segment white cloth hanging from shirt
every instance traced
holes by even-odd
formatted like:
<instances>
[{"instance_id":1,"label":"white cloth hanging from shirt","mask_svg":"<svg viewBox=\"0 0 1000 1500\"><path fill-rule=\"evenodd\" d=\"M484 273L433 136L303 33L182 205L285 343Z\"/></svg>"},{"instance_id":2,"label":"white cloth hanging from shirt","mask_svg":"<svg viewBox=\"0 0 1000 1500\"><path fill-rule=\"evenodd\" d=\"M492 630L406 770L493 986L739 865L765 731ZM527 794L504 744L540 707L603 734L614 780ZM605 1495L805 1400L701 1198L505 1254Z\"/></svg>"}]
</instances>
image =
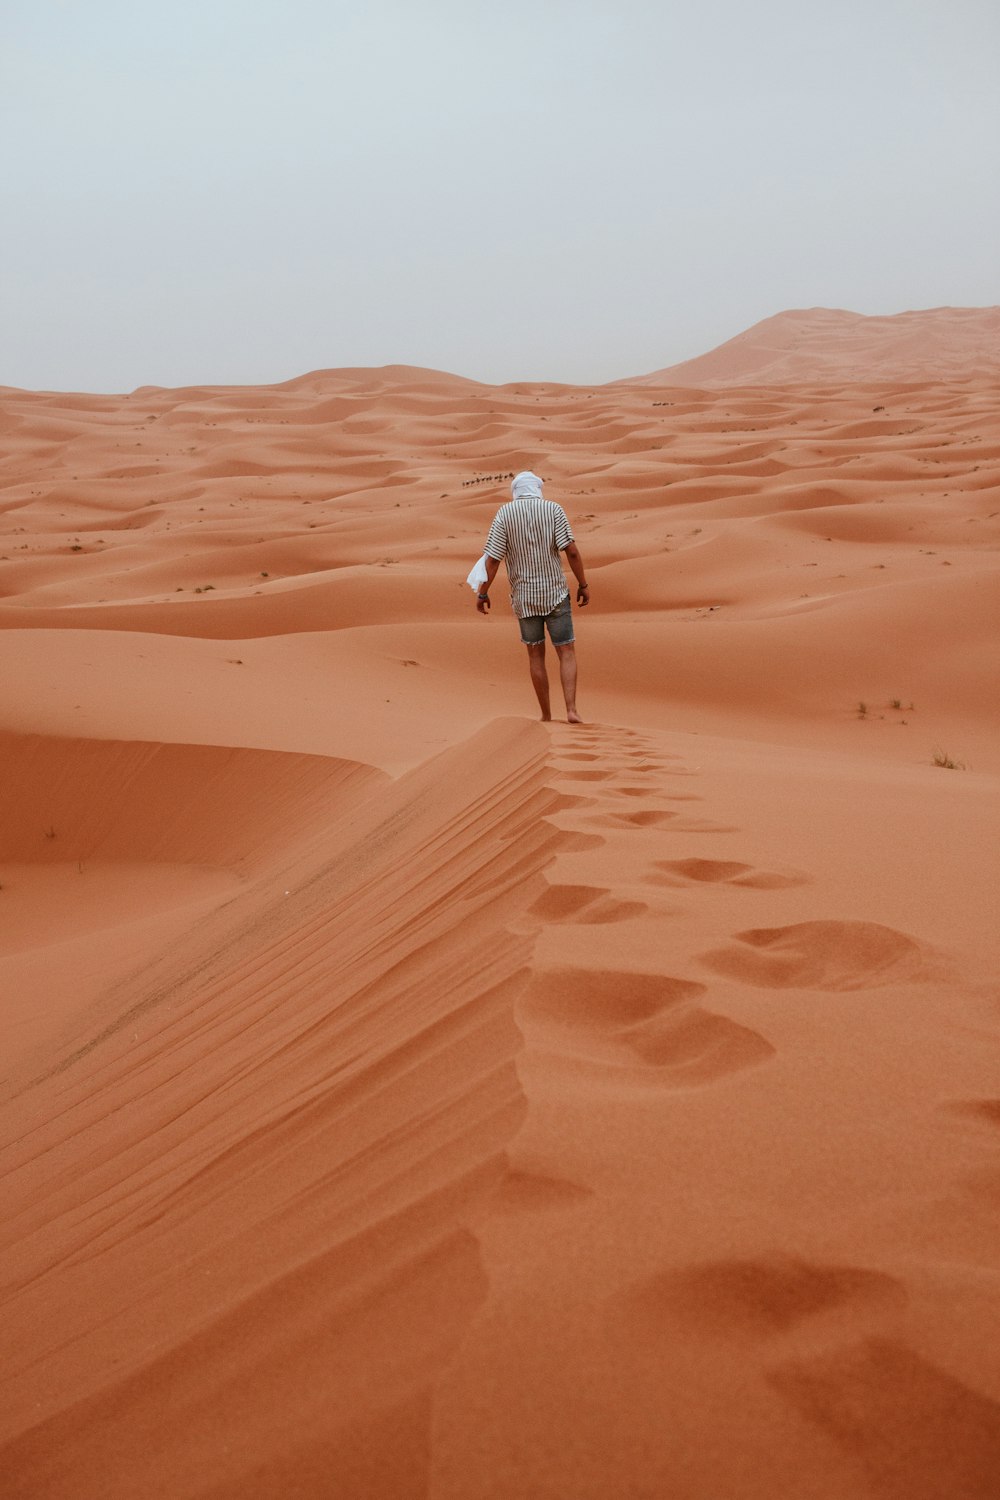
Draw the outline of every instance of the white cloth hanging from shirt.
<instances>
[{"instance_id":1,"label":"white cloth hanging from shirt","mask_svg":"<svg viewBox=\"0 0 1000 1500\"><path fill-rule=\"evenodd\" d=\"M467 578L467 584L474 592L479 593L480 586L488 582L485 553L476 563Z\"/></svg>"}]
</instances>

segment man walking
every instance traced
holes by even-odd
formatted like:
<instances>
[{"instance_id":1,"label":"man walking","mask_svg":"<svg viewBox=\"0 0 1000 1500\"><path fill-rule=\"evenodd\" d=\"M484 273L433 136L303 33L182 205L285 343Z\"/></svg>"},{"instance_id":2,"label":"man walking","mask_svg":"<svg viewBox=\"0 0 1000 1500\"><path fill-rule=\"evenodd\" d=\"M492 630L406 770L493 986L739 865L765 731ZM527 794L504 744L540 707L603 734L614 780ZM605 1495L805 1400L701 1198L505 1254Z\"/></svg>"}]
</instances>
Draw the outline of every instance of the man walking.
<instances>
[{"instance_id":1,"label":"man walking","mask_svg":"<svg viewBox=\"0 0 1000 1500\"><path fill-rule=\"evenodd\" d=\"M477 610L485 615L490 609L489 591L501 561L506 561L513 610L519 621L521 637L528 650L530 675L544 721L551 720L549 684L545 658L545 629L558 656L567 722L582 723L576 707L577 674L571 601L559 554L564 552L577 581L577 604L586 606L590 599L582 559L562 507L542 497L542 480L527 470L516 475L512 483L512 500L501 506L492 523L485 549L486 582L478 587Z\"/></svg>"}]
</instances>

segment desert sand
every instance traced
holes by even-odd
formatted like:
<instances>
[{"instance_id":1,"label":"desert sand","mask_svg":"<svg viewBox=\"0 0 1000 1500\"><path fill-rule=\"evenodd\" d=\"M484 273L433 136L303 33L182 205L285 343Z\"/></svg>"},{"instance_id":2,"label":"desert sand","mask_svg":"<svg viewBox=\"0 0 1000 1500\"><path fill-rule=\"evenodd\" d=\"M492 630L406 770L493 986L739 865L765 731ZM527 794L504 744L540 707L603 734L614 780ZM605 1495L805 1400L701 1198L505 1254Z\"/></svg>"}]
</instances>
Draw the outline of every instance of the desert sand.
<instances>
[{"instance_id":1,"label":"desert sand","mask_svg":"<svg viewBox=\"0 0 1000 1500\"><path fill-rule=\"evenodd\" d=\"M0 391L0 988L4 1063L0 1099L0 1494L34 1500L429 1496L436 1500L987 1500L1000 1472L1000 992L999 963L1000 309L957 309L868 320L822 310L785 314L679 370L593 388L527 383L495 387L414 367L327 370L271 387L140 389L122 397ZM534 467L571 517L593 592L577 621L582 726L540 725L501 576L484 620L463 582L514 470Z\"/></svg>"}]
</instances>

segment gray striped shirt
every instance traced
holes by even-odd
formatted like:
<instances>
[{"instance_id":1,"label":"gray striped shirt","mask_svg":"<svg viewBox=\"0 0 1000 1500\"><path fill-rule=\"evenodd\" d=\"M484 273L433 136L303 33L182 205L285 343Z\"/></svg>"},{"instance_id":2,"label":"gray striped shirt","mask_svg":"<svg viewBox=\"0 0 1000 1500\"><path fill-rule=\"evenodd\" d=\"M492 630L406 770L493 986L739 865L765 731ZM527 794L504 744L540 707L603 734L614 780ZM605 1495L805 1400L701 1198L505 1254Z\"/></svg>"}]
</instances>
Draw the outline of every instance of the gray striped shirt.
<instances>
[{"instance_id":1,"label":"gray striped shirt","mask_svg":"<svg viewBox=\"0 0 1000 1500\"><path fill-rule=\"evenodd\" d=\"M524 497L510 501L500 507L491 526L484 553L497 561L506 561L513 611L519 618L548 615L569 593L559 553L574 540L565 512L557 503L539 498Z\"/></svg>"}]
</instances>

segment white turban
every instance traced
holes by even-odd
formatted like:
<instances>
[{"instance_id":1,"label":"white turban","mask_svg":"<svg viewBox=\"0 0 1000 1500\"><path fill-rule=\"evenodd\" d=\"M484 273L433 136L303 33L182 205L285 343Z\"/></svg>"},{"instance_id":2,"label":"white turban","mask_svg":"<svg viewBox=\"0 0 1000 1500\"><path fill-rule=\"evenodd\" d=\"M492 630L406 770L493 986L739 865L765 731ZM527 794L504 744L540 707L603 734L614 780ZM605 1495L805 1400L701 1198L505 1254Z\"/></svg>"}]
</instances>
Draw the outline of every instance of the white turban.
<instances>
[{"instance_id":1,"label":"white turban","mask_svg":"<svg viewBox=\"0 0 1000 1500\"><path fill-rule=\"evenodd\" d=\"M542 480L536 475L529 471L522 471L516 475L512 482L511 488L513 499L526 498L535 498L542 499Z\"/></svg>"}]
</instances>

